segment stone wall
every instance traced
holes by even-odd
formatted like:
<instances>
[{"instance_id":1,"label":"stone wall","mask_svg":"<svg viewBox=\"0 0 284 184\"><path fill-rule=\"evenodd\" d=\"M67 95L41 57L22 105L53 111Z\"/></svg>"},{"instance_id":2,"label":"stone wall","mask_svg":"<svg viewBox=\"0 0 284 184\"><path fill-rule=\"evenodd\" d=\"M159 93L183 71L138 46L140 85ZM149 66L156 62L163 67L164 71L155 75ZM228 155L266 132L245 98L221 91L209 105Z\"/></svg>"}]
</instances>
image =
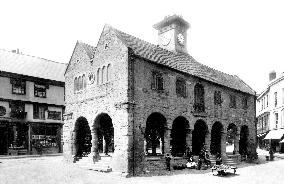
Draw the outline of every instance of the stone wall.
<instances>
[{"instance_id":1,"label":"stone wall","mask_svg":"<svg viewBox=\"0 0 284 184\"><path fill-rule=\"evenodd\" d=\"M64 152L66 160L72 160L72 156L74 147L74 127L77 119L82 116L87 119L91 130L93 133L94 120L102 113L106 113L111 117L114 130L114 140L115 150L112 159L112 167L113 171L128 172L128 158L129 154L128 145L129 138L128 125L127 97L128 85L127 75L128 67L127 63L128 59L128 50L114 34L106 25L103 31L95 52L94 59L90 58L84 47L83 43L77 42L66 73L66 79L65 83L66 87L66 113L70 117L65 121L64 130ZM87 82L86 89L74 93L74 81L75 77L84 74L87 76ZM107 67L110 63L111 66L110 77L108 81L101 82L101 80L97 84L97 72L99 67L102 71L103 66ZM89 78L90 74L94 76L91 81Z\"/></svg>"},{"instance_id":2,"label":"stone wall","mask_svg":"<svg viewBox=\"0 0 284 184\"><path fill-rule=\"evenodd\" d=\"M165 153L170 152L170 134L173 121L179 116L185 117L189 122L189 128L192 130L196 121L201 119L206 122L210 133L213 124L216 122L221 122L225 130L222 132L226 133L229 124L234 123L238 128L238 135L242 125L247 125L249 129L249 140L252 145L255 145L256 130L255 123L255 107L254 96L249 95L248 102L248 109L242 109L242 98L245 94L241 92L205 81L196 77L191 76L165 68L141 59L135 59L134 64L134 90L134 97L135 101L134 110L134 120L135 124L134 128L135 133L134 144L135 156L134 161L136 166L135 169L135 173L143 173L146 157L144 151L144 133L146 126L146 119L154 112L159 112L166 118L167 122L165 133ZM194 87L196 83L200 83L204 86L205 96L205 114L197 116L193 114L194 94ZM163 73L164 83L164 92L159 92L151 89L152 71L154 70ZM177 97L176 92L176 77L186 78L187 98ZM221 91L223 103L221 107L214 106L214 92L217 90ZM229 94L234 94L237 98L237 108L235 109L229 108ZM210 134L209 135L206 141L210 145ZM186 141L191 143L191 137Z\"/></svg>"}]
</instances>

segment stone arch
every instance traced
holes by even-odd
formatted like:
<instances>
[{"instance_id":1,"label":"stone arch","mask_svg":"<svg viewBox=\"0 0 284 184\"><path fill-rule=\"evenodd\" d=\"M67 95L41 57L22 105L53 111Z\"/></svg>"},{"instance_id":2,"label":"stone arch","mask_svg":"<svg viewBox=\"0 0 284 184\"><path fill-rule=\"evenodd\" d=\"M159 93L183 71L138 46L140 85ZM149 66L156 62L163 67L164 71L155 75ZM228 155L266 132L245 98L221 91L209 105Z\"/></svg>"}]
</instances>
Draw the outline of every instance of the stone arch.
<instances>
[{"instance_id":1,"label":"stone arch","mask_svg":"<svg viewBox=\"0 0 284 184\"><path fill-rule=\"evenodd\" d=\"M227 128L227 132L226 145L226 152L229 153L234 153L238 150L236 150L238 145L237 146L238 142L238 130L237 126L233 123L230 123Z\"/></svg>"},{"instance_id":2,"label":"stone arch","mask_svg":"<svg viewBox=\"0 0 284 184\"><path fill-rule=\"evenodd\" d=\"M194 111L197 112L204 112L205 110L205 101L204 94L205 94L203 85L199 83L197 83L194 87Z\"/></svg>"},{"instance_id":3,"label":"stone arch","mask_svg":"<svg viewBox=\"0 0 284 184\"><path fill-rule=\"evenodd\" d=\"M146 127L144 137L145 135L145 150L146 154L151 155L163 154L164 152L164 139L165 133L166 119L161 113L155 112L151 114L150 114L147 119L146 122Z\"/></svg>"},{"instance_id":4,"label":"stone arch","mask_svg":"<svg viewBox=\"0 0 284 184\"><path fill-rule=\"evenodd\" d=\"M112 118L106 113L101 113L95 118L93 127L93 131L96 137L93 143L95 148L96 148L95 152L99 153L103 153L106 155L107 155L114 152L114 129L112 121Z\"/></svg>"},{"instance_id":5,"label":"stone arch","mask_svg":"<svg viewBox=\"0 0 284 184\"><path fill-rule=\"evenodd\" d=\"M248 145L249 133L249 129L247 125L243 125L241 128L240 133L239 149L239 153L242 155L247 155L248 151Z\"/></svg>"},{"instance_id":6,"label":"stone arch","mask_svg":"<svg viewBox=\"0 0 284 184\"><path fill-rule=\"evenodd\" d=\"M205 139L208 132L208 128L206 122L202 120L197 120L195 124L194 125L194 129L192 133L192 153L195 155L199 155L201 150L204 145L205 147Z\"/></svg>"},{"instance_id":7,"label":"stone arch","mask_svg":"<svg viewBox=\"0 0 284 184\"><path fill-rule=\"evenodd\" d=\"M221 151L221 146L222 134L224 130L223 131L223 127L222 123L218 122L216 122L212 125L211 134L211 140L210 149L210 153L214 155L219 154L221 154L222 150Z\"/></svg>"},{"instance_id":8,"label":"stone arch","mask_svg":"<svg viewBox=\"0 0 284 184\"><path fill-rule=\"evenodd\" d=\"M75 149L75 156L83 156L89 154L91 151L91 132L87 119L84 117L82 116L76 119L74 130L75 135L74 139Z\"/></svg>"},{"instance_id":9,"label":"stone arch","mask_svg":"<svg viewBox=\"0 0 284 184\"><path fill-rule=\"evenodd\" d=\"M189 127L189 123L185 117L181 116L178 116L173 122L171 133L171 143L170 141L171 147L171 154L174 156L182 156L186 153L187 143L187 136Z\"/></svg>"}]
</instances>

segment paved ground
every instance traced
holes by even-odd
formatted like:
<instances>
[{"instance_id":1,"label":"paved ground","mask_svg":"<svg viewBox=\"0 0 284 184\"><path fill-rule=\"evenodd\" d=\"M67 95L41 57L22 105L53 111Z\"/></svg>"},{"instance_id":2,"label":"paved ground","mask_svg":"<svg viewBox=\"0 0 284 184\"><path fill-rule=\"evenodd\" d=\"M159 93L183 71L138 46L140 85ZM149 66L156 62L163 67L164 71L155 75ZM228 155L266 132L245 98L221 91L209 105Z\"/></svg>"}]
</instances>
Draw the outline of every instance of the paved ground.
<instances>
[{"instance_id":1,"label":"paved ground","mask_svg":"<svg viewBox=\"0 0 284 184\"><path fill-rule=\"evenodd\" d=\"M213 176L210 170L187 170L171 172L168 176L137 177L131 178L124 178L114 174L102 173L82 169L76 167L72 164L68 164L64 162L62 156L52 157L21 158L19 159L0 159L0 184L54 184L85 184L116 183L114 184L126 183L141 184L139 183L164 184L174 184L193 183L197 184L199 183L206 184L210 183L219 184L217 183L236 184L242 183L249 184L279 184L284 183L284 176L283 172L284 168L284 156L279 154L275 161L266 162L264 156L268 152L259 151L259 156L260 158L257 164L253 164L243 163L240 165L236 175L232 174L224 177Z\"/></svg>"}]
</instances>

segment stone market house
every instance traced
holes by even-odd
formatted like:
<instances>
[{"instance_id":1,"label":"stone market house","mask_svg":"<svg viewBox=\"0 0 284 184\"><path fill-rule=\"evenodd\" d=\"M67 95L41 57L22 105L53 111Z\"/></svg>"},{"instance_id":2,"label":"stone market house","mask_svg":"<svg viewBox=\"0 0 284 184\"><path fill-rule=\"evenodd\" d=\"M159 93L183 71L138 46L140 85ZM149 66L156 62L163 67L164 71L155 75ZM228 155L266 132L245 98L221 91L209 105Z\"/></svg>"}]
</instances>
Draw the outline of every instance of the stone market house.
<instances>
[{"instance_id":1,"label":"stone market house","mask_svg":"<svg viewBox=\"0 0 284 184\"><path fill-rule=\"evenodd\" d=\"M191 149L194 155L198 155L203 145L213 154L221 153L224 157L231 154L240 155L251 155L256 154L255 92L237 76L223 73L199 63L187 53L187 31L189 24L181 17L174 15L166 18L153 26L158 30L159 45L152 44L118 30L108 25L104 27L96 48L81 42L77 42L65 73L66 101L66 109L64 129L64 155L67 160L90 165L95 170L102 170L107 165L107 169L132 175L165 170L165 154L170 153L173 157L173 161L184 156L187 148ZM226 150L226 145L230 145L232 150Z\"/></svg>"},{"instance_id":2,"label":"stone market house","mask_svg":"<svg viewBox=\"0 0 284 184\"><path fill-rule=\"evenodd\" d=\"M66 68L66 64L59 63L37 57L21 54L18 50L13 52L0 50L0 155L42 154L49 154L62 152L62 147L61 140L63 120L62 115L64 111L64 72Z\"/></svg>"}]
</instances>

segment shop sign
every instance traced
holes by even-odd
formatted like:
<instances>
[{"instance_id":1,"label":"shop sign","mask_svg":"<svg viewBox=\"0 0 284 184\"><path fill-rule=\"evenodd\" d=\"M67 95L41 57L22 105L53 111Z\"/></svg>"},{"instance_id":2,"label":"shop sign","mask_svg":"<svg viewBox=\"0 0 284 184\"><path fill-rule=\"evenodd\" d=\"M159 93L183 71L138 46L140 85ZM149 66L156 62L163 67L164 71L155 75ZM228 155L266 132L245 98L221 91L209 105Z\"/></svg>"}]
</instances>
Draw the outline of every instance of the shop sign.
<instances>
[{"instance_id":1,"label":"shop sign","mask_svg":"<svg viewBox=\"0 0 284 184\"><path fill-rule=\"evenodd\" d=\"M6 115L6 108L2 106L0 106L0 116L2 116Z\"/></svg>"},{"instance_id":2,"label":"shop sign","mask_svg":"<svg viewBox=\"0 0 284 184\"><path fill-rule=\"evenodd\" d=\"M68 113L70 114L65 114L63 115L64 119L64 120L68 120L73 119L73 113Z\"/></svg>"}]
</instances>

